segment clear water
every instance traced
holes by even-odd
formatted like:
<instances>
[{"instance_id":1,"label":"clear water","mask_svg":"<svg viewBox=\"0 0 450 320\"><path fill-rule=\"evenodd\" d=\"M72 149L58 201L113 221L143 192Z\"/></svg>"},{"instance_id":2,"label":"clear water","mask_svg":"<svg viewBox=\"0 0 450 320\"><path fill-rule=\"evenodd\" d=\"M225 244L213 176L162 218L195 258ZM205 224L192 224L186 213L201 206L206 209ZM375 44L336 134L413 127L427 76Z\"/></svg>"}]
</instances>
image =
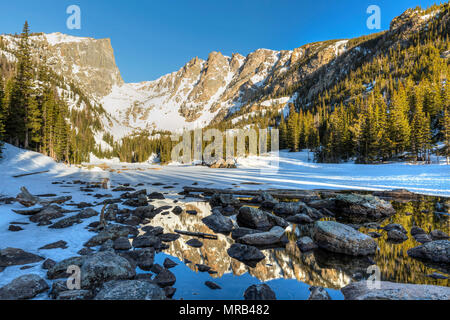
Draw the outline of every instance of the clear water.
<instances>
[{"instance_id":1,"label":"clear water","mask_svg":"<svg viewBox=\"0 0 450 320\"><path fill-rule=\"evenodd\" d=\"M296 244L296 240L309 232L308 228L294 225L288 229L289 242L285 248L262 250L267 258L252 268L228 256L227 250L234 241L230 235L217 234L218 240L201 240L204 244L202 248L193 248L185 244L191 236L181 236L177 241L169 243L170 248L155 256L155 263L162 265L167 257L179 264L170 270L176 275L177 280L174 286L177 290L174 299L223 300L243 300L243 294L248 287L254 284L266 283L275 291L277 299L290 300L304 300L308 298L310 286L321 286L326 288L332 298L336 300L343 299L340 289L356 280L358 276L368 277L367 268L375 262L380 269L382 281L450 286L449 279L434 279L426 276L435 272L448 275L449 270L445 267L432 265L410 258L407 254L407 250L419 245L410 234L408 240L400 244L388 243L386 232L379 231L383 236L376 240L380 250L371 260L366 257L351 257L329 253L319 249L311 253L301 253ZM449 216L444 214L435 214L435 204L440 199L433 197L424 197L419 201L392 203L397 211L396 215L380 223L381 227L390 223L400 223L408 232L415 224L427 231L438 229L449 233ZM209 204L204 202L193 202L188 204L187 210L195 209L199 212L197 216L185 214L178 216L171 213L165 216L159 215L153 219L151 225L164 227L165 233L173 233L175 229L194 232L213 233L200 219L211 214ZM210 266L217 274L197 272L196 264L204 264ZM213 290L204 285L205 281L213 281L223 288L219 290ZM361 227L360 231L365 233L378 230ZM192 261L192 263L184 264L185 259Z\"/></svg>"}]
</instances>

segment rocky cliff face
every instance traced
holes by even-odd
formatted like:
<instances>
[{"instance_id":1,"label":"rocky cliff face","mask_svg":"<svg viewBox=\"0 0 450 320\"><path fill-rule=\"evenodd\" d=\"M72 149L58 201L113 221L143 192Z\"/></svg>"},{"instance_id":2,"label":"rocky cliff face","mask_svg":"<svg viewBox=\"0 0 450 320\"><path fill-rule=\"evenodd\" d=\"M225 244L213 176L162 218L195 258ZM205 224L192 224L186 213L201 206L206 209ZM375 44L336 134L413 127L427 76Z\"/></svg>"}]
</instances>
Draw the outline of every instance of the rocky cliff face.
<instances>
[{"instance_id":1,"label":"rocky cliff face","mask_svg":"<svg viewBox=\"0 0 450 320\"><path fill-rule=\"evenodd\" d=\"M106 110L120 122L126 126L133 128L139 128L174 131L184 129L191 129L208 125L215 119L222 119L226 116L232 114L243 107L264 99L267 92L280 91L294 83L301 82L302 78L328 63L346 51L346 41L330 41L305 46L291 51L276 51L264 49L259 49L245 57L238 54L228 57L219 52L211 52L207 60L195 58L178 71L154 81L135 84L126 84L114 87L112 93L103 98L102 102Z\"/></svg>"}]
</instances>

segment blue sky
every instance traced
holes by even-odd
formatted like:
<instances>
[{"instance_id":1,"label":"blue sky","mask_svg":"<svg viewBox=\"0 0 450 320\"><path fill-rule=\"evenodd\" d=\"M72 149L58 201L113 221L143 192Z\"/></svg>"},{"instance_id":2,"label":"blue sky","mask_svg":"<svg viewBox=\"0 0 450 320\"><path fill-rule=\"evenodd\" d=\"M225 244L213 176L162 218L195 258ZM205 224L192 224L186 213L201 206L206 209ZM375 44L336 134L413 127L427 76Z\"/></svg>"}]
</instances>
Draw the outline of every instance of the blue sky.
<instances>
[{"instance_id":1,"label":"blue sky","mask_svg":"<svg viewBox=\"0 0 450 320\"><path fill-rule=\"evenodd\" d=\"M369 5L378 5L381 9L381 29L388 29L390 20L408 8L418 6L426 7L436 2L428 0L339 0L188 0L39 0L14 0L0 3L0 33L19 33L25 20L29 21L33 32L60 32L80 36L87 36L97 38L111 38L117 62L125 82L136 82L155 79L163 75L177 70L195 56L206 59L210 51L219 51L226 55L230 55L235 52L245 55L259 48L265 48L277 50L289 50L311 42L333 39L350 38L379 31L367 29L366 22L369 16L366 12ZM81 7L82 30L68 30L66 26L67 17L66 8L74 4Z\"/></svg>"}]
</instances>

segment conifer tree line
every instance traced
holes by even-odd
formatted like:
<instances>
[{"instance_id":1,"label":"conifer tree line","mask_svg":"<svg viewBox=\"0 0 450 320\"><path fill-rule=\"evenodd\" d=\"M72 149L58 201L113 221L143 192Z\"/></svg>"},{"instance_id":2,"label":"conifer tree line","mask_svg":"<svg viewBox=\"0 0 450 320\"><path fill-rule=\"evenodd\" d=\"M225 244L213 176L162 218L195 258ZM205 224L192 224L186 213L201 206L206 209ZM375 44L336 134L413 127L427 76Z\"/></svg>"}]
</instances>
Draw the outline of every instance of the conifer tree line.
<instances>
[{"instance_id":1,"label":"conifer tree line","mask_svg":"<svg viewBox=\"0 0 450 320\"><path fill-rule=\"evenodd\" d=\"M14 54L17 59L16 63L12 65L6 61L0 59L0 140L19 147L39 152L60 161L68 163L78 163L89 160L89 155L95 148L95 143L93 131L102 127L95 114L105 112L99 107L92 107L89 101L77 87L71 83L66 85L63 78L48 68L45 61L35 61L32 56L29 24L25 22L22 33L18 37L18 47ZM69 109L65 99L78 97L77 106L85 104L85 109L77 108ZM57 88L70 88L70 93L65 93ZM0 40L0 45L3 49L3 44Z\"/></svg>"}]
</instances>

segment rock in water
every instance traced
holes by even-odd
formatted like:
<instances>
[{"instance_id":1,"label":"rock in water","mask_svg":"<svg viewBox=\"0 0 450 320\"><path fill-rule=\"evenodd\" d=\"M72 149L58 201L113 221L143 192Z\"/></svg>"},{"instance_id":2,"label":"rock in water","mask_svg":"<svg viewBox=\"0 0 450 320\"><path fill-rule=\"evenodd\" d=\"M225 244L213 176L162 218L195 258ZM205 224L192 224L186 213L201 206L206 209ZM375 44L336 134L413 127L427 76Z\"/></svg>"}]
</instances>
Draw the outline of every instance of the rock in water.
<instances>
[{"instance_id":1,"label":"rock in water","mask_svg":"<svg viewBox=\"0 0 450 320\"><path fill-rule=\"evenodd\" d=\"M439 240L437 241L428 242L420 246L411 249L406 252L411 257L423 260L439 263L443 263L450 264L450 240Z\"/></svg>"},{"instance_id":2,"label":"rock in water","mask_svg":"<svg viewBox=\"0 0 450 320\"><path fill-rule=\"evenodd\" d=\"M258 209L251 207L243 207L239 209L239 213L237 216L237 221L240 226L249 228L256 229L263 231L269 231L273 225L270 222L268 217L266 213Z\"/></svg>"},{"instance_id":3,"label":"rock in water","mask_svg":"<svg viewBox=\"0 0 450 320\"><path fill-rule=\"evenodd\" d=\"M223 289L220 286L215 283L210 281L206 281L205 284L208 287L213 290L218 290Z\"/></svg>"},{"instance_id":4,"label":"rock in water","mask_svg":"<svg viewBox=\"0 0 450 320\"><path fill-rule=\"evenodd\" d=\"M286 230L282 228L277 226L272 228L269 232L264 232L246 235L238 239L239 242L245 244L249 245L262 246L266 246L271 245L280 244L285 231Z\"/></svg>"},{"instance_id":5,"label":"rock in water","mask_svg":"<svg viewBox=\"0 0 450 320\"><path fill-rule=\"evenodd\" d=\"M333 221L318 221L314 224L313 233L313 239L318 246L324 249L332 252L345 254L355 256L368 255L375 254L377 247L376 242L370 237L356 230L349 226Z\"/></svg>"},{"instance_id":6,"label":"rock in water","mask_svg":"<svg viewBox=\"0 0 450 320\"><path fill-rule=\"evenodd\" d=\"M247 289L244 294L244 299L247 300L276 300L276 296L274 291L266 284L260 284L258 285L253 285L248 288Z\"/></svg>"},{"instance_id":7,"label":"rock in water","mask_svg":"<svg viewBox=\"0 0 450 320\"><path fill-rule=\"evenodd\" d=\"M408 236L404 233L401 232L397 230L392 230L388 232L388 240L393 242L400 243L405 241L408 240Z\"/></svg>"},{"instance_id":8,"label":"rock in water","mask_svg":"<svg viewBox=\"0 0 450 320\"><path fill-rule=\"evenodd\" d=\"M222 215L219 210L213 210L211 215L207 217L202 219L203 223L216 233L230 233L233 228L233 223L231 219Z\"/></svg>"},{"instance_id":9,"label":"rock in water","mask_svg":"<svg viewBox=\"0 0 450 320\"><path fill-rule=\"evenodd\" d=\"M335 203L335 212L337 217L343 218L352 222L362 222L378 220L391 216L396 212L390 203L379 198L371 195L347 194L340 194L336 196Z\"/></svg>"},{"instance_id":10,"label":"rock in water","mask_svg":"<svg viewBox=\"0 0 450 320\"><path fill-rule=\"evenodd\" d=\"M322 287L318 287L314 286L309 289L311 292L310 296L309 296L308 300L332 300L330 296L326 290Z\"/></svg>"},{"instance_id":11,"label":"rock in water","mask_svg":"<svg viewBox=\"0 0 450 320\"><path fill-rule=\"evenodd\" d=\"M315 249L318 248L318 247L311 238L307 237L302 237L297 241L297 245L302 252L307 252Z\"/></svg>"},{"instance_id":12,"label":"rock in water","mask_svg":"<svg viewBox=\"0 0 450 320\"><path fill-rule=\"evenodd\" d=\"M25 275L15 279L4 287L0 288L0 300L17 300L30 299L35 297L36 295L49 289L48 284L41 278L37 275L32 274L28 275Z\"/></svg>"},{"instance_id":13,"label":"rock in water","mask_svg":"<svg viewBox=\"0 0 450 320\"><path fill-rule=\"evenodd\" d=\"M148 281L138 280L126 280L122 281L111 281L104 284L97 295L96 294L95 300L165 300L166 296L164 290L152 283Z\"/></svg>"},{"instance_id":14,"label":"rock in water","mask_svg":"<svg viewBox=\"0 0 450 320\"><path fill-rule=\"evenodd\" d=\"M188 241L187 240L186 244L192 247L197 248L201 248L203 245L203 243L197 239L192 239Z\"/></svg>"},{"instance_id":15,"label":"rock in water","mask_svg":"<svg viewBox=\"0 0 450 320\"><path fill-rule=\"evenodd\" d=\"M341 290L346 300L450 300L450 288L446 287L427 285L405 284L381 281L379 288L373 288L368 286L366 281L361 281L359 282L353 283L345 287Z\"/></svg>"},{"instance_id":16,"label":"rock in water","mask_svg":"<svg viewBox=\"0 0 450 320\"><path fill-rule=\"evenodd\" d=\"M158 273L154 280L161 288L172 286L176 282L176 278L174 274L170 271L168 269L164 269Z\"/></svg>"},{"instance_id":17,"label":"rock in water","mask_svg":"<svg viewBox=\"0 0 450 320\"><path fill-rule=\"evenodd\" d=\"M255 267L257 263L264 259L265 255L257 248L252 246L242 244L234 243L227 251L229 256L239 261L243 262L243 263L252 267Z\"/></svg>"},{"instance_id":18,"label":"rock in water","mask_svg":"<svg viewBox=\"0 0 450 320\"><path fill-rule=\"evenodd\" d=\"M81 268L81 285L83 289L87 289L100 286L104 283L113 280L127 280L133 278L135 275L135 270L129 262L128 260L110 251L103 252L100 252L91 256L87 256Z\"/></svg>"}]
</instances>

